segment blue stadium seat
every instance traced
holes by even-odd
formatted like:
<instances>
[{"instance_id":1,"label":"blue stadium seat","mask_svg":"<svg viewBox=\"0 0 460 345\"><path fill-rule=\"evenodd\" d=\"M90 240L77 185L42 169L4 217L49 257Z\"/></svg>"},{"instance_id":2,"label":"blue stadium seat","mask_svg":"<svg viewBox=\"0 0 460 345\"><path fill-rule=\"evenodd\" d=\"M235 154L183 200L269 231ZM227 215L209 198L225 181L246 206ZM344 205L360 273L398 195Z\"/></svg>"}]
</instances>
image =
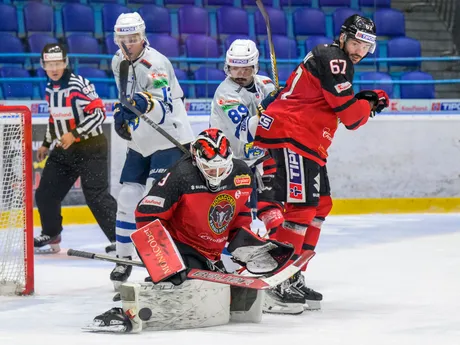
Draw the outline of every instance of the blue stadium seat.
<instances>
[{"instance_id":1,"label":"blue stadium seat","mask_svg":"<svg viewBox=\"0 0 460 345\"><path fill-rule=\"evenodd\" d=\"M380 89L385 91L391 99L393 96L393 84L373 83L368 84L359 84L359 90L369 90ZM380 72L362 72L361 75L360 80L363 81L381 80L388 81L393 81L390 75L386 73Z\"/></svg>"},{"instance_id":2,"label":"blue stadium seat","mask_svg":"<svg viewBox=\"0 0 460 345\"><path fill-rule=\"evenodd\" d=\"M262 69L259 69L258 73L256 74L263 76L265 76L271 78L271 77L267 71Z\"/></svg>"},{"instance_id":3,"label":"blue stadium seat","mask_svg":"<svg viewBox=\"0 0 460 345\"><path fill-rule=\"evenodd\" d=\"M219 35L232 35L236 34L243 35L249 35L249 21L247 11L243 9L234 7L226 6L222 6L217 11L217 31Z\"/></svg>"},{"instance_id":4,"label":"blue stadium seat","mask_svg":"<svg viewBox=\"0 0 460 345\"><path fill-rule=\"evenodd\" d=\"M205 0L207 5L210 6L233 6L234 4L234 0Z\"/></svg>"},{"instance_id":5,"label":"blue stadium seat","mask_svg":"<svg viewBox=\"0 0 460 345\"><path fill-rule=\"evenodd\" d=\"M391 39L387 43L387 58L408 58L421 57L421 46L420 42L416 39L411 38L407 37L400 37ZM388 66L415 66L417 67L421 65L421 61L408 61L406 62L388 62Z\"/></svg>"},{"instance_id":6,"label":"blue stadium seat","mask_svg":"<svg viewBox=\"0 0 460 345\"><path fill-rule=\"evenodd\" d=\"M45 98L45 91L47 83L47 81L42 81L44 82L39 82L39 86L40 98L43 99ZM41 68L40 67L37 71L37 76L39 77L48 78L45 71Z\"/></svg>"},{"instance_id":7,"label":"blue stadium seat","mask_svg":"<svg viewBox=\"0 0 460 345\"><path fill-rule=\"evenodd\" d=\"M11 5L0 3L0 32L9 32L17 34L18 30L17 11L15 7Z\"/></svg>"},{"instance_id":8,"label":"blue stadium seat","mask_svg":"<svg viewBox=\"0 0 460 345\"><path fill-rule=\"evenodd\" d=\"M421 84L416 82L412 84L400 84L400 91L401 99L431 99L435 98L435 88L434 84ZM421 81L422 80L433 80L433 78L430 74L416 71L417 72L409 72L401 74L401 80Z\"/></svg>"},{"instance_id":9,"label":"blue stadium seat","mask_svg":"<svg viewBox=\"0 0 460 345\"><path fill-rule=\"evenodd\" d=\"M83 34L72 34L67 37L68 50L70 54L100 54L100 50L99 45L97 39L87 35ZM79 64L91 63L95 63L99 64L101 59L95 58L78 58Z\"/></svg>"},{"instance_id":10,"label":"blue stadium seat","mask_svg":"<svg viewBox=\"0 0 460 345\"><path fill-rule=\"evenodd\" d=\"M209 32L208 15L207 11L203 8L198 7L194 6L183 6L178 10L179 30L179 34L208 34Z\"/></svg>"},{"instance_id":11,"label":"blue stadium seat","mask_svg":"<svg viewBox=\"0 0 460 345\"><path fill-rule=\"evenodd\" d=\"M118 50L119 49L118 45L114 42L114 34L107 34L104 40L107 54L111 54L111 55L115 54Z\"/></svg>"},{"instance_id":12,"label":"blue stadium seat","mask_svg":"<svg viewBox=\"0 0 460 345\"><path fill-rule=\"evenodd\" d=\"M18 83L8 82L1 83L3 94L4 99L15 99L19 98L24 99L31 99L33 96L33 84L30 82L20 82ZM31 77L28 71L24 69L15 67L4 67L0 69L0 77L5 78L18 78Z\"/></svg>"},{"instance_id":13,"label":"blue stadium seat","mask_svg":"<svg viewBox=\"0 0 460 345\"><path fill-rule=\"evenodd\" d=\"M0 32L0 53L25 53L25 50L19 38L10 33ZM23 64L26 58L23 57L5 57L0 59L0 64Z\"/></svg>"},{"instance_id":14,"label":"blue stadium seat","mask_svg":"<svg viewBox=\"0 0 460 345\"><path fill-rule=\"evenodd\" d=\"M290 59L297 64L298 55L297 50L297 44L295 40L286 36L277 35L273 35L272 39L275 50L276 58L279 59ZM265 50L264 48L266 58L270 58L270 51L269 47L268 40L265 40L264 43Z\"/></svg>"},{"instance_id":15,"label":"blue stadium seat","mask_svg":"<svg viewBox=\"0 0 460 345\"><path fill-rule=\"evenodd\" d=\"M380 9L375 12L374 16L374 20L378 36L383 36L394 37L405 36L405 20L404 13L398 10L394 9Z\"/></svg>"},{"instance_id":16,"label":"blue stadium seat","mask_svg":"<svg viewBox=\"0 0 460 345\"><path fill-rule=\"evenodd\" d=\"M282 10L269 7L266 7L266 10L270 19L270 23L272 35L287 35L287 22L285 13ZM266 25L263 17L259 9L255 14L255 31L256 35L267 35L266 29Z\"/></svg>"},{"instance_id":17,"label":"blue stadium seat","mask_svg":"<svg viewBox=\"0 0 460 345\"><path fill-rule=\"evenodd\" d=\"M132 11L125 6L117 4L107 4L103 6L101 13L102 13L102 17L103 31L106 32L113 32L114 30L114 26L119 15L123 13L129 13Z\"/></svg>"},{"instance_id":18,"label":"blue stadium seat","mask_svg":"<svg viewBox=\"0 0 460 345\"><path fill-rule=\"evenodd\" d=\"M311 36L305 40L305 50L307 53L309 52L315 47L320 44L330 44L334 41L330 38L325 36Z\"/></svg>"},{"instance_id":19,"label":"blue stadium seat","mask_svg":"<svg viewBox=\"0 0 460 345\"><path fill-rule=\"evenodd\" d=\"M147 33L158 33L171 34L171 23L169 11L165 8L149 4L143 6L139 9L139 13L142 17L145 23Z\"/></svg>"},{"instance_id":20,"label":"blue stadium seat","mask_svg":"<svg viewBox=\"0 0 460 345\"><path fill-rule=\"evenodd\" d=\"M278 69L278 76L280 85L284 85L289 78L292 73L294 69L294 68L286 66L279 66Z\"/></svg>"},{"instance_id":21,"label":"blue stadium seat","mask_svg":"<svg viewBox=\"0 0 460 345\"><path fill-rule=\"evenodd\" d=\"M54 31L54 16L53 9L50 5L34 2L29 2L24 8L24 20L25 30L29 36L32 32L46 32L50 33Z\"/></svg>"},{"instance_id":22,"label":"blue stadium seat","mask_svg":"<svg viewBox=\"0 0 460 345\"><path fill-rule=\"evenodd\" d=\"M391 0L359 0L359 3L360 7L366 7L375 8L373 7L382 8L390 8L391 6Z\"/></svg>"},{"instance_id":23,"label":"blue stadium seat","mask_svg":"<svg viewBox=\"0 0 460 345\"><path fill-rule=\"evenodd\" d=\"M311 6L312 2L312 0L280 0L280 6L284 7L287 6Z\"/></svg>"},{"instance_id":24,"label":"blue stadium seat","mask_svg":"<svg viewBox=\"0 0 460 345\"><path fill-rule=\"evenodd\" d=\"M147 37L151 47L155 49L167 57L179 57L180 53L179 40L174 37L168 35L160 34L148 34Z\"/></svg>"},{"instance_id":25,"label":"blue stadium seat","mask_svg":"<svg viewBox=\"0 0 460 345\"><path fill-rule=\"evenodd\" d=\"M351 0L319 0L319 6L322 7L350 7L351 5Z\"/></svg>"},{"instance_id":26,"label":"blue stadium seat","mask_svg":"<svg viewBox=\"0 0 460 345\"><path fill-rule=\"evenodd\" d=\"M164 4L165 6L170 5L193 5L195 4L195 0L164 0Z\"/></svg>"},{"instance_id":27,"label":"blue stadium seat","mask_svg":"<svg viewBox=\"0 0 460 345\"><path fill-rule=\"evenodd\" d=\"M78 70L78 74L91 81L94 85L96 89L96 93L100 96L99 97L107 99L111 97L110 86L111 88L110 84L102 82L93 82L92 79L95 78L106 78L108 77L105 72L99 69L90 67L80 67Z\"/></svg>"},{"instance_id":28,"label":"blue stadium seat","mask_svg":"<svg viewBox=\"0 0 460 345\"><path fill-rule=\"evenodd\" d=\"M176 69L176 67L174 70L176 77L179 81L180 85L184 93L184 95L187 99L190 95L190 85L188 84L184 84L180 83L181 80L188 80L188 77L186 72L180 69Z\"/></svg>"},{"instance_id":29,"label":"blue stadium seat","mask_svg":"<svg viewBox=\"0 0 460 345\"><path fill-rule=\"evenodd\" d=\"M33 34L28 37L28 43L30 50L31 53L41 53L43 49L46 44L54 43L58 43L57 39L53 37L46 34L35 33L37 34ZM34 63L39 63L40 58L31 58L31 62Z\"/></svg>"},{"instance_id":30,"label":"blue stadium seat","mask_svg":"<svg viewBox=\"0 0 460 345\"><path fill-rule=\"evenodd\" d=\"M354 14L364 15L361 11L354 10L349 8L339 8L334 11L333 16L333 30L334 36L338 36L340 34L340 30L342 25L346 19Z\"/></svg>"},{"instance_id":31,"label":"blue stadium seat","mask_svg":"<svg viewBox=\"0 0 460 345\"><path fill-rule=\"evenodd\" d=\"M94 33L95 29L95 26L93 9L89 6L78 3L69 3L62 7L62 11L63 29L66 34L70 32L87 32Z\"/></svg>"},{"instance_id":32,"label":"blue stadium seat","mask_svg":"<svg viewBox=\"0 0 460 345\"><path fill-rule=\"evenodd\" d=\"M224 46L225 50L224 55L229 48L232 42L236 40L237 39L251 39L249 36L245 35L230 35L225 39Z\"/></svg>"},{"instance_id":33,"label":"blue stadium seat","mask_svg":"<svg viewBox=\"0 0 460 345\"><path fill-rule=\"evenodd\" d=\"M92 6L92 4L105 3L118 3L118 0L88 0L88 1ZM130 2L135 2L137 1L130 0ZM74 0L73 2L75 2ZM77 2L79 2L78 0Z\"/></svg>"},{"instance_id":34,"label":"blue stadium seat","mask_svg":"<svg viewBox=\"0 0 460 345\"><path fill-rule=\"evenodd\" d=\"M293 16L293 20L294 36L309 36L311 35L326 36L326 21L324 13L320 9L304 8L299 8L294 12Z\"/></svg>"},{"instance_id":35,"label":"blue stadium seat","mask_svg":"<svg viewBox=\"0 0 460 345\"><path fill-rule=\"evenodd\" d=\"M255 1L253 0L242 0L242 5L245 6L257 6ZM262 3L266 6L273 6L273 0L262 0Z\"/></svg>"},{"instance_id":36,"label":"blue stadium seat","mask_svg":"<svg viewBox=\"0 0 460 345\"><path fill-rule=\"evenodd\" d=\"M194 72L195 80L212 80L223 81L226 77L226 76L223 70L219 69L202 66ZM196 98L213 98L215 91L219 84L202 84L195 86L196 94Z\"/></svg>"},{"instance_id":37,"label":"blue stadium seat","mask_svg":"<svg viewBox=\"0 0 460 345\"><path fill-rule=\"evenodd\" d=\"M128 5L132 3L140 4L144 4L148 5L152 4L153 1L153 3L156 1L148 0L128 0L130 1L126 1L126 2ZM125 2L124 0L123 3Z\"/></svg>"},{"instance_id":38,"label":"blue stadium seat","mask_svg":"<svg viewBox=\"0 0 460 345\"><path fill-rule=\"evenodd\" d=\"M204 35L190 35L186 38L185 43L186 53L187 57L194 57L196 58L200 57L217 58L220 56L217 42L214 38Z\"/></svg>"}]
</instances>

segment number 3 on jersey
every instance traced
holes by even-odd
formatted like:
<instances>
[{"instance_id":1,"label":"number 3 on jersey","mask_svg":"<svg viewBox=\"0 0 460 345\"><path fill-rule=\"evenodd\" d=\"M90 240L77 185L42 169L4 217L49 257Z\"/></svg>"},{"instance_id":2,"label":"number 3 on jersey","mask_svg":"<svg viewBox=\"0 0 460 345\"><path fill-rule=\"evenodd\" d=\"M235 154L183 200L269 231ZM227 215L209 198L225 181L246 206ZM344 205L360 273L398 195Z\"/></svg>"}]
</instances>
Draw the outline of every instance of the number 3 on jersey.
<instances>
[{"instance_id":1,"label":"number 3 on jersey","mask_svg":"<svg viewBox=\"0 0 460 345\"><path fill-rule=\"evenodd\" d=\"M242 118L248 115L248 110L245 106L240 104L235 110L235 108L231 109L227 112L227 114L232 121L232 122L236 124L241 122Z\"/></svg>"}]
</instances>

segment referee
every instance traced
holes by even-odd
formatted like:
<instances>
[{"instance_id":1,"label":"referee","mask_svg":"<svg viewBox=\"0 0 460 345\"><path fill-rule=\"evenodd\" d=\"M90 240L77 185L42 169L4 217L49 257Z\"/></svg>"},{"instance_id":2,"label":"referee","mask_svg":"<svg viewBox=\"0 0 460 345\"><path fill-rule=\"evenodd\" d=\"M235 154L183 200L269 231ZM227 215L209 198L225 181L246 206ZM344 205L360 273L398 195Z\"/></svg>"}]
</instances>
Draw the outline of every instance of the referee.
<instances>
[{"instance_id":1,"label":"referee","mask_svg":"<svg viewBox=\"0 0 460 345\"><path fill-rule=\"evenodd\" d=\"M44 48L41 55L41 64L49 79L46 88L46 101L48 102L50 115L44 140L42 145L37 152L37 161L42 161L49 154L40 182L35 194L35 198L40 216L42 227L41 235L34 238L34 245L36 253L54 253L60 250L62 226L61 203L77 179L81 177L82 189L87 203L99 225L110 242L115 242L115 229L117 206L115 199L110 195L108 188L108 152L107 141L102 129L102 125L106 117L103 103L96 93L94 85L86 79L71 72L68 67L69 61L64 47L59 44L47 44ZM50 153L50 146L56 140L55 148Z\"/></svg>"}]
</instances>

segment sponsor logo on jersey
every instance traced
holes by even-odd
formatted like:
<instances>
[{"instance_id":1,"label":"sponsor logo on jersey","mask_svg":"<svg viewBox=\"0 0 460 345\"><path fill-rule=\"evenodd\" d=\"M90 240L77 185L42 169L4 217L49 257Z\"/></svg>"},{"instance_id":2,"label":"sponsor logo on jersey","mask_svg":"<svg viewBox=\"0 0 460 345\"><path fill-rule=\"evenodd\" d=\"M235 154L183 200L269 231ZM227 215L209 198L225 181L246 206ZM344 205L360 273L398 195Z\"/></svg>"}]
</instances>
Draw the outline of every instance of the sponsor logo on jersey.
<instances>
[{"instance_id":1,"label":"sponsor logo on jersey","mask_svg":"<svg viewBox=\"0 0 460 345\"><path fill-rule=\"evenodd\" d=\"M239 199L241 195L241 191L239 190L238 189L235 193L235 198L238 199Z\"/></svg>"},{"instance_id":2,"label":"sponsor logo on jersey","mask_svg":"<svg viewBox=\"0 0 460 345\"><path fill-rule=\"evenodd\" d=\"M244 174L242 175L238 175L234 177L234 183L238 188L238 186L251 185L251 178L248 174Z\"/></svg>"},{"instance_id":3,"label":"sponsor logo on jersey","mask_svg":"<svg viewBox=\"0 0 460 345\"><path fill-rule=\"evenodd\" d=\"M165 199L161 197L155 196L147 196L141 201L140 205L147 205L160 207L164 207Z\"/></svg>"},{"instance_id":4,"label":"sponsor logo on jersey","mask_svg":"<svg viewBox=\"0 0 460 345\"><path fill-rule=\"evenodd\" d=\"M265 129L265 130L269 130L271 127L274 121L275 120L271 117L263 113L260 118L258 126L259 126Z\"/></svg>"},{"instance_id":5,"label":"sponsor logo on jersey","mask_svg":"<svg viewBox=\"0 0 460 345\"><path fill-rule=\"evenodd\" d=\"M432 111L460 111L460 102L433 102L432 105Z\"/></svg>"},{"instance_id":6,"label":"sponsor logo on jersey","mask_svg":"<svg viewBox=\"0 0 460 345\"><path fill-rule=\"evenodd\" d=\"M288 149L287 150L287 159L286 163L289 176L288 182L288 202L305 202L305 195L304 186L305 178L303 170L303 164L302 157L298 154Z\"/></svg>"},{"instance_id":7,"label":"sponsor logo on jersey","mask_svg":"<svg viewBox=\"0 0 460 345\"><path fill-rule=\"evenodd\" d=\"M325 138L330 141L332 142L333 137L331 133L329 132L331 131L330 128L326 127L324 128L323 129L323 138Z\"/></svg>"},{"instance_id":8,"label":"sponsor logo on jersey","mask_svg":"<svg viewBox=\"0 0 460 345\"><path fill-rule=\"evenodd\" d=\"M74 118L71 107L51 107L50 110L50 115L54 118L52 119L61 120L65 120L74 119Z\"/></svg>"},{"instance_id":9,"label":"sponsor logo on jersey","mask_svg":"<svg viewBox=\"0 0 460 345\"><path fill-rule=\"evenodd\" d=\"M352 85L349 81L343 83L337 84L334 87L338 94L352 87Z\"/></svg>"},{"instance_id":10,"label":"sponsor logo on jersey","mask_svg":"<svg viewBox=\"0 0 460 345\"><path fill-rule=\"evenodd\" d=\"M220 194L215 198L210 207L208 214L208 222L211 229L215 234L221 234L226 231L228 226L232 220L234 216L235 212L236 202L232 195L226 194Z\"/></svg>"},{"instance_id":11,"label":"sponsor logo on jersey","mask_svg":"<svg viewBox=\"0 0 460 345\"><path fill-rule=\"evenodd\" d=\"M228 237L229 236L224 236L219 238L215 238L208 234L204 233L201 233L197 236L204 240L216 243L222 243L227 241Z\"/></svg>"},{"instance_id":12,"label":"sponsor logo on jersey","mask_svg":"<svg viewBox=\"0 0 460 345\"><path fill-rule=\"evenodd\" d=\"M203 185L191 185L191 190L207 190L208 188L207 186Z\"/></svg>"}]
</instances>

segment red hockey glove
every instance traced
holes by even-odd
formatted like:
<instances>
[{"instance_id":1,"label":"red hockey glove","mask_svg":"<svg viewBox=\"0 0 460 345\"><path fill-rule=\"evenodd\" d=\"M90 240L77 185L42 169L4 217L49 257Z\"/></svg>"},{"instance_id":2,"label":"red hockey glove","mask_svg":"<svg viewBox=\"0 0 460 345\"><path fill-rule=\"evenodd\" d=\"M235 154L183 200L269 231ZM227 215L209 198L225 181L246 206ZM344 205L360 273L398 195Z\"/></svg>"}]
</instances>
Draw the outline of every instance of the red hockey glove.
<instances>
[{"instance_id":1,"label":"red hockey glove","mask_svg":"<svg viewBox=\"0 0 460 345\"><path fill-rule=\"evenodd\" d=\"M374 90L378 97L378 102L374 108L375 112L379 113L385 108L389 106L390 102L389 96L387 94L384 90Z\"/></svg>"},{"instance_id":2,"label":"red hockey glove","mask_svg":"<svg viewBox=\"0 0 460 345\"><path fill-rule=\"evenodd\" d=\"M354 95L358 99L364 99L368 101L373 103L373 107L370 116L373 117L375 116L375 113L379 113L385 108L389 106L389 98L385 91L383 90L364 90Z\"/></svg>"}]
</instances>

